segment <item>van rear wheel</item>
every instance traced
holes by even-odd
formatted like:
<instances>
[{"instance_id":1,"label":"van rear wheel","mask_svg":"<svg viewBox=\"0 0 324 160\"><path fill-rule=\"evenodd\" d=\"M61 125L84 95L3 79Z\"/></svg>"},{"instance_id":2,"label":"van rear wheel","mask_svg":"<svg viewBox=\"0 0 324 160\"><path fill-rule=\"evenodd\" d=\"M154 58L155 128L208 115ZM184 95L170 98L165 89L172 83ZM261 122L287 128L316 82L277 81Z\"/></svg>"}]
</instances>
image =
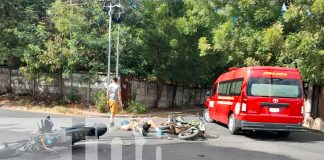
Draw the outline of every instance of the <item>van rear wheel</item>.
<instances>
[{"instance_id":1,"label":"van rear wheel","mask_svg":"<svg viewBox=\"0 0 324 160\"><path fill-rule=\"evenodd\" d=\"M290 132L288 131L277 131L277 135L280 137L288 137L290 134Z\"/></svg>"},{"instance_id":2,"label":"van rear wheel","mask_svg":"<svg viewBox=\"0 0 324 160\"><path fill-rule=\"evenodd\" d=\"M203 113L204 120L209 123L215 122L214 121L214 120L210 118L209 111L209 109L205 109Z\"/></svg>"},{"instance_id":3,"label":"van rear wheel","mask_svg":"<svg viewBox=\"0 0 324 160\"><path fill-rule=\"evenodd\" d=\"M235 135L239 134L240 128L237 127L235 121L236 121L233 112L229 117L228 124L228 128L231 134Z\"/></svg>"}]
</instances>

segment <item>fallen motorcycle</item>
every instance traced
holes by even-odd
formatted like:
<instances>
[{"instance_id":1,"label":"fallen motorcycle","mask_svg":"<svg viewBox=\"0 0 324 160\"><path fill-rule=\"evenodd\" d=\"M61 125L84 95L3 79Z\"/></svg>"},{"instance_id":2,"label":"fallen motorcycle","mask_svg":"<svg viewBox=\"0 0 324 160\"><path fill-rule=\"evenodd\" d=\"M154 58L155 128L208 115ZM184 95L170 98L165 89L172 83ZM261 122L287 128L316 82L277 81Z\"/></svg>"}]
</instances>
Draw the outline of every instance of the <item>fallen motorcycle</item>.
<instances>
[{"instance_id":1,"label":"fallen motorcycle","mask_svg":"<svg viewBox=\"0 0 324 160\"><path fill-rule=\"evenodd\" d=\"M107 130L107 126L102 123L97 123L90 127L83 124L79 124L68 128L61 128L56 130L52 130L54 125L51 120L49 116L44 120L41 120L41 127L37 124L39 129L31 138L30 140L24 140L13 142L4 142L4 146L0 147L0 159L8 158L23 154L24 153L29 151L36 152L46 152L55 153L57 152L51 148L57 146L67 146L74 145L74 143L82 141L86 139L86 137L94 137L98 139L101 136L105 134Z\"/></svg>"},{"instance_id":2,"label":"fallen motorcycle","mask_svg":"<svg viewBox=\"0 0 324 160\"><path fill-rule=\"evenodd\" d=\"M178 135L178 138L183 140L192 139L196 137L200 137L205 138L206 129L205 125L199 114L197 114L200 121L200 122L194 121L196 120L188 121L187 121L180 116L175 117L174 115L169 114L168 118L164 126L159 127L165 132L174 133L172 134Z\"/></svg>"},{"instance_id":3,"label":"fallen motorcycle","mask_svg":"<svg viewBox=\"0 0 324 160\"><path fill-rule=\"evenodd\" d=\"M163 133L169 133L177 135L182 131L185 130L191 126L187 125L181 122L184 121L182 117L180 116L176 117L172 114L169 114L168 119L158 127L162 130Z\"/></svg>"},{"instance_id":4,"label":"fallen motorcycle","mask_svg":"<svg viewBox=\"0 0 324 160\"><path fill-rule=\"evenodd\" d=\"M199 119L200 122L195 121L191 121L186 124L188 124L191 126L187 129L183 131L178 134L178 138L184 140L192 139L198 137L205 138L206 136L206 128L204 123L202 119L197 112L197 115Z\"/></svg>"}]
</instances>

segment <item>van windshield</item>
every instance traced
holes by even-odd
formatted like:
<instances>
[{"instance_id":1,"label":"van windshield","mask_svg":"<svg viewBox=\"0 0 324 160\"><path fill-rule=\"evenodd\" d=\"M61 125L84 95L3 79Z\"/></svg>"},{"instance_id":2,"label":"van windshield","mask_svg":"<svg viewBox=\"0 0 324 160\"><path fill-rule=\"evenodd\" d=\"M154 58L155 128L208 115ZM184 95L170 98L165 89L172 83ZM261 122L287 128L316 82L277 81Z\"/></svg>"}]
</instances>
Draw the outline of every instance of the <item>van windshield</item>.
<instances>
[{"instance_id":1,"label":"van windshield","mask_svg":"<svg viewBox=\"0 0 324 160\"><path fill-rule=\"evenodd\" d=\"M297 98L301 98L302 96L302 90L300 86L300 80L294 79L290 79L270 78L250 78L249 81L247 89L247 95L250 96L274 97Z\"/></svg>"}]
</instances>

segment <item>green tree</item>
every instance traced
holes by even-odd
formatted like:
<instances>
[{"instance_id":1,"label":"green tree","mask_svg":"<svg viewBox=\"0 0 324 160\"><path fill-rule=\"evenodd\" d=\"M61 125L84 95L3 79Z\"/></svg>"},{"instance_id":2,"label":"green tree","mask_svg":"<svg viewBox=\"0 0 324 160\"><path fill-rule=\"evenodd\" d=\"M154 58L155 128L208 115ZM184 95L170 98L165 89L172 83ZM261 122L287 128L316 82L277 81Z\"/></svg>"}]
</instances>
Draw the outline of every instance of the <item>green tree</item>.
<instances>
[{"instance_id":1,"label":"green tree","mask_svg":"<svg viewBox=\"0 0 324 160\"><path fill-rule=\"evenodd\" d=\"M286 1L268 0L255 1L251 0L227 1L219 1L215 0L215 6L217 23L211 22L212 28L208 29L212 36L209 35L201 37L199 43L201 54L203 56L221 53L227 61L228 66L236 66L240 67L244 66L263 65L281 66L296 67L300 69L305 80L315 83L323 83L323 62L324 64L323 55L323 0L305 0L291 1L294 3L287 3Z\"/></svg>"},{"instance_id":2,"label":"green tree","mask_svg":"<svg viewBox=\"0 0 324 160\"><path fill-rule=\"evenodd\" d=\"M174 100L176 96L176 91L178 86L199 86L206 78L204 74L210 66L205 64L205 59L199 56L199 51L197 47L199 39L205 32L203 30L208 20L201 21L197 18L193 19L190 17L200 11L195 7L196 5L194 1L185 1L169 2L145 0L137 4L133 11L137 13L132 15L138 17L136 23L133 23L135 29L134 37L137 37L137 44L141 46L137 50L139 56L142 60L141 66L146 72L148 79L157 81L157 87L155 105L157 108L162 92L162 83L167 83L173 86L173 100L172 104L175 105ZM208 9L204 10L209 13Z\"/></svg>"},{"instance_id":3,"label":"green tree","mask_svg":"<svg viewBox=\"0 0 324 160\"><path fill-rule=\"evenodd\" d=\"M106 17L102 11L100 4L88 0L81 3L70 3L70 1L65 1L57 0L51 4L51 6L47 11L47 18L43 21L38 22L34 33L35 37L35 41L30 41L24 52L22 60L25 64L20 69L23 74L28 78L46 78L45 73L58 73L60 80L69 76L76 71L89 71L90 73L87 80L89 80L96 75L99 71L103 71L105 67L105 51L107 47L107 32L104 24L106 24ZM61 88L60 94L62 91L62 86Z\"/></svg>"},{"instance_id":4,"label":"green tree","mask_svg":"<svg viewBox=\"0 0 324 160\"><path fill-rule=\"evenodd\" d=\"M19 63L22 57L24 50L28 44L36 38L33 33L36 28L36 24L41 20L45 19L46 17L45 13L48 6L47 4L51 2L50 0L38 1L40 0L31 0L27 1L19 0L4 0L0 2L0 22L1 20L0 29L0 64L13 65L19 65L17 64L11 64L11 62Z\"/></svg>"}]
</instances>

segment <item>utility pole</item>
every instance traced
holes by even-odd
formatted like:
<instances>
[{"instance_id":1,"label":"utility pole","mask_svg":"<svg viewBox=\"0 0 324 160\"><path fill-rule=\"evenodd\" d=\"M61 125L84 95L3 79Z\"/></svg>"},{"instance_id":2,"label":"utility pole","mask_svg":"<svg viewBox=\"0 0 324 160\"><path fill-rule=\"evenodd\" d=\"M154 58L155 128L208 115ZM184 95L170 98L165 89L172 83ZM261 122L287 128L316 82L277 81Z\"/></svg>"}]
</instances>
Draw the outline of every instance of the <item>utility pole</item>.
<instances>
[{"instance_id":1,"label":"utility pole","mask_svg":"<svg viewBox=\"0 0 324 160\"><path fill-rule=\"evenodd\" d=\"M120 48L119 44L120 46L120 24L118 24L117 38L116 53L116 77L120 76L119 75L119 60ZM121 4L120 0L119 1L118 5L121 6ZM122 13L117 13L120 14Z\"/></svg>"},{"instance_id":2,"label":"utility pole","mask_svg":"<svg viewBox=\"0 0 324 160\"><path fill-rule=\"evenodd\" d=\"M108 22L109 24L108 33L109 31L108 36L109 36L108 39L108 64L107 79L108 82L107 82L109 86L110 80L110 63L111 59L110 61L111 53L111 33L112 17L112 5L110 2L109 7L108 15L109 17L109 22ZM107 97L109 94L108 88L107 87Z\"/></svg>"},{"instance_id":3,"label":"utility pole","mask_svg":"<svg viewBox=\"0 0 324 160\"><path fill-rule=\"evenodd\" d=\"M105 1L105 3L103 9L104 11L108 13L109 18L108 37L108 61L107 82L109 86L110 80L110 74L111 66L110 68L111 56L111 31L112 21L118 23L122 22L125 16L125 14L123 9L120 3L120 0L118 5L113 4L113 1ZM119 56L119 31L120 29L118 25L117 47L117 51L116 64L116 76L118 76L118 72ZM115 15L117 9L118 11L118 15L116 18ZM108 90L108 86L107 89L107 95L109 95Z\"/></svg>"},{"instance_id":4,"label":"utility pole","mask_svg":"<svg viewBox=\"0 0 324 160\"><path fill-rule=\"evenodd\" d=\"M120 47L119 49L120 41L120 24L118 24L117 40L116 55L116 77L120 76L119 75L119 61Z\"/></svg>"}]
</instances>

